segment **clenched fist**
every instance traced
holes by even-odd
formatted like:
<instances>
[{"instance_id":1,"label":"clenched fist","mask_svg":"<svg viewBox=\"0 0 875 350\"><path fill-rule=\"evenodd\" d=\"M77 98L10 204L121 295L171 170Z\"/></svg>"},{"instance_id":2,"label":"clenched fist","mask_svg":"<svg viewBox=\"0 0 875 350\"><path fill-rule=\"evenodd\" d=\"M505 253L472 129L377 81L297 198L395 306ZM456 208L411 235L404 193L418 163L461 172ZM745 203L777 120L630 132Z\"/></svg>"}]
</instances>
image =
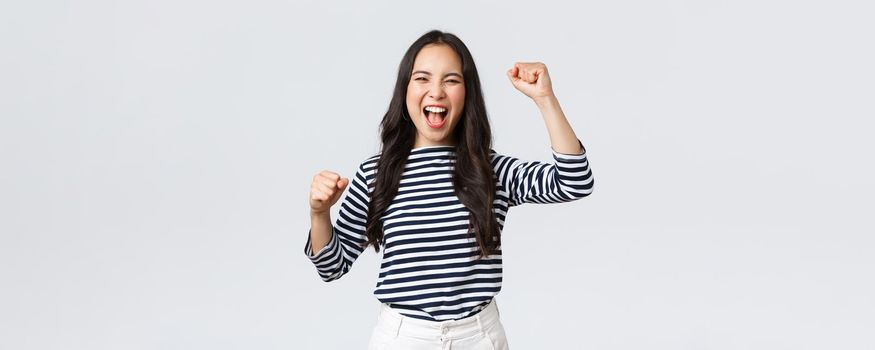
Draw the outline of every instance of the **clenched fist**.
<instances>
[{"instance_id":1,"label":"clenched fist","mask_svg":"<svg viewBox=\"0 0 875 350\"><path fill-rule=\"evenodd\" d=\"M535 100L552 96L553 92L551 81L546 65L540 62L527 63L525 62L516 62L512 68L507 71L507 75L514 87L529 97Z\"/></svg>"},{"instance_id":2,"label":"clenched fist","mask_svg":"<svg viewBox=\"0 0 875 350\"><path fill-rule=\"evenodd\" d=\"M338 199L350 182L348 178L342 178L336 173L326 170L320 172L314 176L311 188L309 201L311 209L311 213L318 214L327 213L331 207Z\"/></svg>"}]
</instances>

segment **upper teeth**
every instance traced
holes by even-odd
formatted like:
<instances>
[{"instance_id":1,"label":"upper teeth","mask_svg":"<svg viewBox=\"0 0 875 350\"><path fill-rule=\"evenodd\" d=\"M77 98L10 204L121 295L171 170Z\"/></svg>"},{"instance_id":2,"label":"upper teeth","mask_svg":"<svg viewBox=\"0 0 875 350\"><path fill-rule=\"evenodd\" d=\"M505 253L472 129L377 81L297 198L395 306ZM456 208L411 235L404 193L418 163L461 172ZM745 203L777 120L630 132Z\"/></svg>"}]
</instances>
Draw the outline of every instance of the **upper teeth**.
<instances>
[{"instance_id":1,"label":"upper teeth","mask_svg":"<svg viewBox=\"0 0 875 350\"><path fill-rule=\"evenodd\" d=\"M424 109L427 111L437 113L442 113L446 111L446 108L431 106L429 106Z\"/></svg>"}]
</instances>

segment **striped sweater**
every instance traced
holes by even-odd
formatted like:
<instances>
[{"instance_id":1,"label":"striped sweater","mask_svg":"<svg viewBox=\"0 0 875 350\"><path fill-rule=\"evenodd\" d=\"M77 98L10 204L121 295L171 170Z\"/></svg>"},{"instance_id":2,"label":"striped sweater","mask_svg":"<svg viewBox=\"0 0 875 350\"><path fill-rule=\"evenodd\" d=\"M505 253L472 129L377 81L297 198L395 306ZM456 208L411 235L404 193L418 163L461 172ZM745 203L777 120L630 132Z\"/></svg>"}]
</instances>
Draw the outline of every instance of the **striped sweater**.
<instances>
[{"instance_id":1,"label":"striped sweater","mask_svg":"<svg viewBox=\"0 0 875 350\"><path fill-rule=\"evenodd\" d=\"M454 146L425 146L412 149L405 166L397 195L382 217L385 242L382 251L382 261L374 292L377 299L407 316L432 321L456 320L476 314L500 291L502 283L502 258L500 248L485 259L478 259L478 246L474 238L467 236L469 212L454 193L451 181L455 152ZM583 154L564 154L551 149L555 163L525 162L513 157L499 154L490 148L490 155L496 178L496 194L493 208L501 231L509 208L524 203L552 203L569 202L589 195L592 191L593 179L582 143L578 140ZM304 251L315 266L320 277L327 282L338 279L347 273L363 249L360 245L366 241L365 226L370 193L379 153L361 162L341 204L339 215L334 224L331 238L327 245L314 254L309 233Z\"/></svg>"}]
</instances>

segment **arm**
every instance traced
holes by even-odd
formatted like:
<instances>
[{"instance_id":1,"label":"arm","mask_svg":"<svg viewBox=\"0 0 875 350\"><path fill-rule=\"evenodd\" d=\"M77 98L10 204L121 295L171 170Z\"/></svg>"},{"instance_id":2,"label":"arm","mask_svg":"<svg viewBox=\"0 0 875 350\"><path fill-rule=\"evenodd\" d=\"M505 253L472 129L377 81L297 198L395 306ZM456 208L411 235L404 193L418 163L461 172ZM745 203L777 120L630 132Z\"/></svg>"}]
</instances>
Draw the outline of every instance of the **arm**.
<instances>
[{"instance_id":1,"label":"arm","mask_svg":"<svg viewBox=\"0 0 875 350\"><path fill-rule=\"evenodd\" d=\"M553 150L564 154L577 155L584 154L585 150L575 133L563 112L555 95L548 95L550 96L540 97L534 100L544 120L550 139Z\"/></svg>"},{"instance_id":2,"label":"arm","mask_svg":"<svg viewBox=\"0 0 875 350\"><path fill-rule=\"evenodd\" d=\"M565 202L581 198L591 194L594 183L584 147L567 120L552 89L551 79L544 63L535 63L517 63L507 73L512 84L536 103L543 117L551 142L554 163L522 162L515 158L497 155L493 159L494 167L497 171L500 180L509 193L511 206L526 203L550 203Z\"/></svg>"},{"instance_id":3,"label":"arm","mask_svg":"<svg viewBox=\"0 0 875 350\"><path fill-rule=\"evenodd\" d=\"M575 155L584 153L583 147L564 114L553 91L551 78L546 66L541 62L528 63L516 62L514 67L507 71L507 75L514 87L533 100L539 108L547 128L553 150L561 153Z\"/></svg>"},{"instance_id":4,"label":"arm","mask_svg":"<svg viewBox=\"0 0 875 350\"><path fill-rule=\"evenodd\" d=\"M554 163L548 163L536 161L524 162L514 157L492 153L493 167L500 182L508 194L510 207L525 203L538 203L542 204L568 202L585 197L592 193L594 182L585 151L581 154L571 154L561 153L552 148ZM582 150L583 146L579 140L574 140Z\"/></svg>"},{"instance_id":5,"label":"arm","mask_svg":"<svg viewBox=\"0 0 875 350\"><path fill-rule=\"evenodd\" d=\"M362 244L366 241L365 230L369 197L364 168L364 164L362 164L348 186L349 190L342 201L338 218L332 226L330 215L327 210L321 213L311 213L311 227L304 249L304 253L313 263L323 281L328 282L338 279L348 272L354 262L363 251Z\"/></svg>"}]
</instances>

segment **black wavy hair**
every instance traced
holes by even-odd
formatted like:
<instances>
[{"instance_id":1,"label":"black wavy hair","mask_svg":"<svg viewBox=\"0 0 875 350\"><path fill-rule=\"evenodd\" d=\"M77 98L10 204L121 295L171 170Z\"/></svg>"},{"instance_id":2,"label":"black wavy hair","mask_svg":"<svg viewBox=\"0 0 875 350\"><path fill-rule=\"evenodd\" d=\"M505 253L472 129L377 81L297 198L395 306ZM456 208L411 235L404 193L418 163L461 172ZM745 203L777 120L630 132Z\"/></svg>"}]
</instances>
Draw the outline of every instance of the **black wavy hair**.
<instances>
[{"instance_id":1,"label":"black wavy hair","mask_svg":"<svg viewBox=\"0 0 875 350\"><path fill-rule=\"evenodd\" d=\"M415 141L417 131L407 111L406 94L416 56L424 46L435 44L445 45L453 49L461 60L465 91L464 107L459 120L453 131L456 161L452 177L454 191L460 201L470 211L468 235L476 239L480 252L480 257L484 258L494 253L500 244L500 233L493 206L496 189L496 179L489 155L492 145L492 134L487 115L479 77L472 55L466 46L456 35L438 30L431 30L420 37L408 48L400 63L392 99L380 125L381 133L381 155L377 162L375 179L371 185L373 189L369 202L366 229L367 240L363 246L373 245L376 252L384 241L383 227L380 219L397 194L404 167Z\"/></svg>"}]
</instances>

